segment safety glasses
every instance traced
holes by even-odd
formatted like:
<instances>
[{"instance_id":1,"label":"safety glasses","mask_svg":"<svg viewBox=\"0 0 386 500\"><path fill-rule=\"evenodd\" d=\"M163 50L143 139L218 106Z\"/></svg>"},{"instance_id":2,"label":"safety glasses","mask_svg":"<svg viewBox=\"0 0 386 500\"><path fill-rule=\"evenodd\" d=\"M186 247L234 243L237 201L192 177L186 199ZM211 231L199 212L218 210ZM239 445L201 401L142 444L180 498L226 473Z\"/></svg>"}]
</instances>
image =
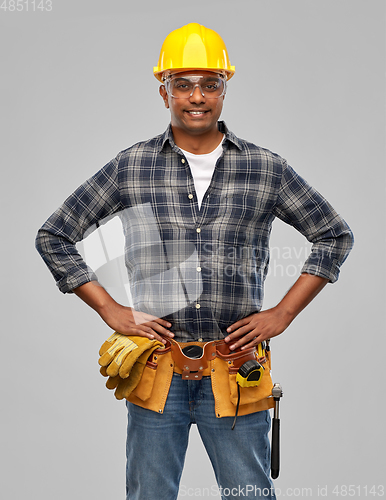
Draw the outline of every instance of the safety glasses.
<instances>
[{"instance_id":1,"label":"safety glasses","mask_svg":"<svg viewBox=\"0 0 386 500\"><path fill-rule=\"evenodd\" d=\"M179 75L172 75L167 78L164 83L168 95L174 98L188 98L192 96L195 91L196 87L198 87L203 97L208 98L219 98L226 94L226 79L217 75L210 76L190 75L177 76Z\"/></svg>"}]
</instances>

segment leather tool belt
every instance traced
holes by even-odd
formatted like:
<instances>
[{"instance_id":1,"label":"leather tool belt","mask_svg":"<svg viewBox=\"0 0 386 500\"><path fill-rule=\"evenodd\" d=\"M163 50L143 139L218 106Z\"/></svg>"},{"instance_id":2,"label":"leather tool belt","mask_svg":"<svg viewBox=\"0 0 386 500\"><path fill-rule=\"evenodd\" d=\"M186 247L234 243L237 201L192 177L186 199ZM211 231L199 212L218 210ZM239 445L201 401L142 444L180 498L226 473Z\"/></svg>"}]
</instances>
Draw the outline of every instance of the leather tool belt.
<instances>
[{"instance_id":1,"label":"leather tool belt","mask_svg":"<svg viewBox=\"0 0 386 500\"><path fill-rule=\"evenodd\" d=\"M229 363L229 373L236 373L243 363L250 360L257 359L261 363L267 362L264 355L256 359L256 346L245 350L231 351L227 343L222 340L219 341L213 341L205 343L180 343L173 341L170 342L171 346L172 356L175 363L175 372L181 373L183 380L200 380L203 375L210 375L209 366L211 360L218 357Z\"/></svg>"},{"instance_id":2,"label":"leather tool belt","mask_svg":"<svg viewBox=\"0 0 386 500\"><path fill-rule=\"evenodd\" d=\"M241 388L239 415L243 415L271 408L275 405L271 394L273 385L270 373L271 364L270 351L255 347L243 350L230 351L227 343L222 340L207 342L180 343L168 340L164 348L157 349L152 353L147 362L141 380L128 399L132 403L159 413L163 413L170 386L174 373L179 373L184 380L199 380L204 376L210 376L215 403L216 417L234 416L238 397L238 385L236 381L236 375L238 370L243 363L251 359L256 359L265 368L261 383L258 387L249 387Z\"/></svg>"}]
</instances>

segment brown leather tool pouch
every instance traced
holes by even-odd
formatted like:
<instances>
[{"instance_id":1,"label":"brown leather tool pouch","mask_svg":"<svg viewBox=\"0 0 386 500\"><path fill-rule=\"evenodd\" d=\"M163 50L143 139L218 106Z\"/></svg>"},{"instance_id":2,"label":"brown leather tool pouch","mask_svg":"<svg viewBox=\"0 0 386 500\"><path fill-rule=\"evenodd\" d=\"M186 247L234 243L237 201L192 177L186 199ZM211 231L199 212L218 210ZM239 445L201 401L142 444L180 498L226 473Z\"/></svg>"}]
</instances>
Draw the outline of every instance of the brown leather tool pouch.
<instances>
[{"instance_id":1,"label":"brown leather tool pouch","mask_svg":"<svg viewBox=\"0 0 386 500\"><path fill-rule=\"evenodd\" d=\"M243 363L251 359L257 359L264 368L263 376L260 384L256 387L240 387L240 404L238 414L243 415L271 408L275 405L271 394L273 385L270 372L271 366L270 351L264 351L264 357L258 357L256 349L253 348L243 351L230 352L228 346L224 342L220 341L216 345L216 356L212 362L212 370L211 377L217 417L234 416L235 414L238 397L238 385L236 381L236 375L238 370Z\"/></svg>"},{"instance_id":2,"label":"brown leather tool pouch","mask_svg":"<svg viewBox=\"0 0 386 500\"><path fill-rule=\"evenodd\" d=\"M169 342L168 340L164 349L159 349L155 350L148 360L145 367L140 381L130 397L129 401L152 410L162 413L169 389L173 373L174 372L181 374L184 379L197 380L201 379L203 375L210 375L209 361L212 356L212 351L214 351L213 342L209 343L196 342L186 343ZM199 359L195 359L184 356L182 348L193 345L202 347L203 356Z\"/></svg>"},{"instance_id":3,"label":"brown leather tool pouch","mask_svg":"<svg viewBox=\"0 0 386 500\"><path fill-rule=\"evenodd\" d=\"M143 401L147 401L150 397L152 392L157 371L158 365L157 363L147 361L140 381L137 386L134 390L134 393Z\"/></svg>"},{"instance_id":4,"label":"brown leather tool pouch","mask_svg":"<svg viewBox=\"0 0 386 500\"><path fill-rule=\"evenodd\" d=\"M172 357L170 343L163 349L158 349L153 352L146 364L140 381L137 386L128 398L129 401L137 405L157 412L162 414L167 397L173 374L173 369L174 365Z\"/></svg>"}]
</instances>

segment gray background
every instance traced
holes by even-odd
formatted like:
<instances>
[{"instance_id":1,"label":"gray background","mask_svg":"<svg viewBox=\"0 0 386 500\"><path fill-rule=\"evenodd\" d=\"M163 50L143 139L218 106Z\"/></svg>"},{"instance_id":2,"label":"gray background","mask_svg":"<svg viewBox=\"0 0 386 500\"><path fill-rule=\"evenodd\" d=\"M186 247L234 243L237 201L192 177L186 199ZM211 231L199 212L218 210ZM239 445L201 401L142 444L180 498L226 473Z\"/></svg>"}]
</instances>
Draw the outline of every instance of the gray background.
<instances>
[{"instance_id":1,"label":"gray background","mask_svg":"<svg viewBox=\"0 0 386 500\"><path fill-rule=\"evenodd\" d=\"M33 246L36 231L50 214L80 184L124 148L164 131L170 118L158 94L158 83L152 75L163 39L170 31L190 22L198 22L221 33L237 72L230 84L222 117L235 134L279 153L332 203L355 232L356 245L336 284L328 286L282 335L273 340L273 379L282 383L285 393L282 403L282 470L276 484L286 496L332 496L333 487L355 486L355 497L365 496L365 487L384 484L384 431L383 400L385 336L384 253L384 131L385 12L383 0L239 0L182 2L153 2L52 0L52 12L20 12L0 11L2 216L2 305L1 464L1 492L7 500L30 498L44 500L124 498L125 438L125 407L105 387L97 366L97 350L110 331L95 313L74 296L62 296ZM303 262L306 243L294 230L277 221L271 243L276 252L267 284L265 308L276 304L295 279L294 270ZM216 482L197 434L193 429L179 498L198 496L212 498L208 491Z\"/></svg>"}]
</instances>

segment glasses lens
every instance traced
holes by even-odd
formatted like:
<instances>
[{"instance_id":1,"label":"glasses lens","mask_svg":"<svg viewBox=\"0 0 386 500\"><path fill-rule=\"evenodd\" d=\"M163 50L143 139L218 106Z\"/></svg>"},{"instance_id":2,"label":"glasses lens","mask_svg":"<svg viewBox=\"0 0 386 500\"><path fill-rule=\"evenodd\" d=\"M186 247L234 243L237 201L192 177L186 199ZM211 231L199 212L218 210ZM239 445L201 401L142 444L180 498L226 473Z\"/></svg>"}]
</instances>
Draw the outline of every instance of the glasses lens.
<instances>
[{"instance_id":1,"label":"glasses lens","mask_svg":"<svg viewBox=\"0 0 386 500\"><path fill-rule=\"evenodd\" d=\"M220 77L191 77L185 76L183 77L175 77L168 80L167 91L172 97L179 98L187 98L191 96L197 86L205 98L218 98L225 94L225 80Z\"/></svg>"}]
</instances>

